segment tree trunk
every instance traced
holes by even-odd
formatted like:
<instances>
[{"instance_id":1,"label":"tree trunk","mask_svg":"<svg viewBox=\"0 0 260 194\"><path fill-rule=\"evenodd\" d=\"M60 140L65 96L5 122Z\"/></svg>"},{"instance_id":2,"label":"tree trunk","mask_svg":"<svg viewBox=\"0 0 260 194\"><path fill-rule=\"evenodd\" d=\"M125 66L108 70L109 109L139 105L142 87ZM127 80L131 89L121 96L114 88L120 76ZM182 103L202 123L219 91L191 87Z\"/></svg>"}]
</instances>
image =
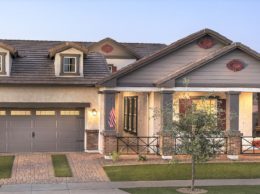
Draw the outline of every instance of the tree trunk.
<instances>
[{"instance_id":1,"label":"tree trunk","mask_svg":"<svg viewBox=\"0 0 260 194\"><path fill-rule=\"evenodd\" d=\"M195 159L193 155L192 156L192 179L191 186L191 190L194 191L195 179Z\"/></svg>"}]
</instances>

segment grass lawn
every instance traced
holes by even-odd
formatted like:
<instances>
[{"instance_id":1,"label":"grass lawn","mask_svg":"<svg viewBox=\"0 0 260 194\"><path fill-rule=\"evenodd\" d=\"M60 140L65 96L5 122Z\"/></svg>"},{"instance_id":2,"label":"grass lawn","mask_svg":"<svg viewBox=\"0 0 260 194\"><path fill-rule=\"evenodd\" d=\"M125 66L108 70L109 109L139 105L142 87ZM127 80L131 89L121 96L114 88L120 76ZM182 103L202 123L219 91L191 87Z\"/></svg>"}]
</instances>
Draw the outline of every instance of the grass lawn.
<instances>
[{"instance_id":1,"label":"grass lawn","mask_svg":"<svg viewBox=\"0 0 260 194\"><path fill-rule=\"evenodd\" d=\"M208 190L208 193L206 194L260 194L260 186L221 186L217 187L198 187L201 188ZM176 188L171 188L167 187L169 188L141 188L121 189L128 192L132 194L178 194L180 193L176 191Z\"/></svg>"},{"instance_id":2,"label":"grass lawn","mask_svg":"<svg viewBox=\"0 0 260 194\"><path fill-rule=\"evenodd\" d=\"M155 165L142 165L120 166L108 166L104 167L107 174L111 181L125 181L158 180L186 180L191 178L191 164L157 164ZM241 179L260 178L260 163L206 163L197 165L196 169L196 173L197 179Z\"/></svg>"},{"instance_id":3,"label":"grass lawn","mask_svg":"<svg viewBox=\"0 0 260 194\"><path fill-rule=\"evenodd\" d=\"M53 155L51 156L55 174L56 177L72 177L72 173L66 156L65 154L56 154L58 155Z\"/></svg>"},{"instance_id":4,"label":"grass lawn","mask_svg":"<svg viewBox=\"0 0 260 194\"><path fill-rule=\"evenodd\" d=\"M14 161L14 156L0 156L0 179L5 178L10 178L11 176L13 163Z\"/></svg>"}]
</instances>

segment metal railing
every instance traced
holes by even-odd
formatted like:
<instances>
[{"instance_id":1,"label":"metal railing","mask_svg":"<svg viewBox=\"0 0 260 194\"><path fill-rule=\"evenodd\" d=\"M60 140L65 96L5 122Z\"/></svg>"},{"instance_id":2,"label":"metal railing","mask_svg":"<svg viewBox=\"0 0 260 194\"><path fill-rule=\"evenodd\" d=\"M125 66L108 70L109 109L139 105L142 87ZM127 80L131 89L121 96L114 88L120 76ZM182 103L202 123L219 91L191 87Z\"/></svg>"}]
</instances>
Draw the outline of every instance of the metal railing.
<instances>
[{"instance_id":1,"label":"metal railing","mask_svg":"<svg viewBox=\"0 0 260 194\"><path fill-rule=\"evenodd\" d=\"M260 137L244 136L242 137L241 138L241 154L260 154Z\"/></svg>"},{"instance_id":2,"label":"metal railing","mask_svg":"<svg viewBox=\"0 0 260 194\"><path fill-rule=\"evenodd\" d=\"M211 141L213 145L219 143L223 145L219 151L218 150L218 154L227 154L227 149L228 145L227 144L228 140L227 137L209 137L211 138L206 138ZM180 147L182 143L183 139L183 137L173 137L174 146L173 147L173 153L176 155L185 154L183 155L187 154L185 153L182 151L181 151ZM216 148L212 148L214 152ZM217 149L216 151L217 152Z\"/></svg>"},{"instance_id":3,"label":"metal railing","mask_svg":"<svg viewBox=\"0 0 260 194\"><path fill-rule=\"evenodd\" d=\"M153 137L148 136L136 137L135 136L131 137L124 137L120 136L122 137L117 137L117 152L123 154L155 154L159 155L159 137L157 137L151 136Z\"/></svg>"}]
</instances>

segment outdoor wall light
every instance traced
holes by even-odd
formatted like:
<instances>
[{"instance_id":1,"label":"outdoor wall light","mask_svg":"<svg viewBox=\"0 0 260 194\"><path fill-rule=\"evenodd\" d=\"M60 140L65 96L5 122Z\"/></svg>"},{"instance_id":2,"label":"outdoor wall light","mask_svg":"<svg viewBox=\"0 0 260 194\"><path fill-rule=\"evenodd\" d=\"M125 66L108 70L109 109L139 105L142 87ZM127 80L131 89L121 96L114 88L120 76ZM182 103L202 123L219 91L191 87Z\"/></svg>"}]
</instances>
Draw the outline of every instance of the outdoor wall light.
<instances>
[{"instance_id":1,"label":"outdoor wall light","mask_svg":"<svg viewBox=\"0 0 260 194\"><path fill-rule=\"evenodd\" d=\"M96 116L97 114L97 110L96 109L92 109L92 116Z\"/></svg>"}]
</instances>

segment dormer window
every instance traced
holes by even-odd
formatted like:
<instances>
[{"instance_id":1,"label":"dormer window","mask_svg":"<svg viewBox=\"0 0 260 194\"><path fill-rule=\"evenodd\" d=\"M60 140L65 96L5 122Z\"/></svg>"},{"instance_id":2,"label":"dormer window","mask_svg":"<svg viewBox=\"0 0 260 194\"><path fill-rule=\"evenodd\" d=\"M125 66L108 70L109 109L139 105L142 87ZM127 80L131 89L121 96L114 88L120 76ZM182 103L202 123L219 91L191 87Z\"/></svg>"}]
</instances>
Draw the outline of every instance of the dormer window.
<instances>
[{"instance_id":1,"label":"dormer window","mask_svg":"<svg viewBox=\"0 0 260 194\"><path fill-rule=\"evenodd\" d=\"M64 73L76 73L76 57L64 57L63 60L63 67Z\"/></svg>"},{"instance_id":2,"label":"dormer window","mask_svg":"<svg viewBox=\"0 0 260 194\"><path fill-rule=\"evenodd\" d=\"M113 73L117 71L117 67L112 64L108 64L108 68L111 73Z\"/></svg>"},{"instance_id":3,"label":"dormer window","mask_svg":"<svg viewBox=\"0 0 260 194\"><path fill-rule=\"evenodd\" d=\"M61 54L61 75L79 75L79 67L80 55L74 54L68 55L70 54Z\"/></svg>"},{"instance_id":4,"label":"dormer window","mask_svg":"<svg viewBox=\"0 0 260 194\"><path fill-rule=\"evenodd\" d=\"M6 53L0 53L0 74L3 74L1 75L6 74L5 67L5 59Z\"/></svg>"}]
</instances>

